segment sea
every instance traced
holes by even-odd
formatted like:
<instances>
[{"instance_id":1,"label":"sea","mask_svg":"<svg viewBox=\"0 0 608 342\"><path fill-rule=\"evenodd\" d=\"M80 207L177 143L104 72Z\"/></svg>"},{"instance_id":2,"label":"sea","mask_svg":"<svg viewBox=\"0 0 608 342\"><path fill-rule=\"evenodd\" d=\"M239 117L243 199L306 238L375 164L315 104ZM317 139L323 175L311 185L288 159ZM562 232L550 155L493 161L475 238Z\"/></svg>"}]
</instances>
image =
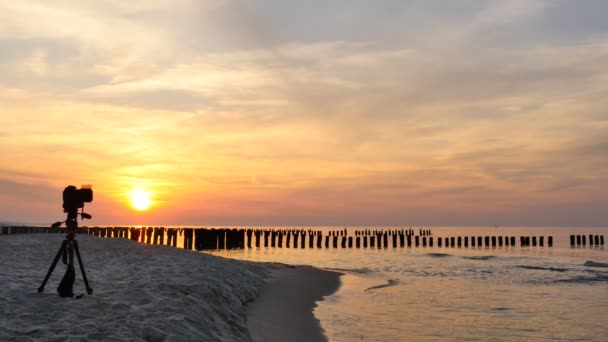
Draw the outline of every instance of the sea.
<instances>
[{"instance_id":1,"label":"sea","mask_svg":"<svg viewBox=\"0 0 608 342\"><path fill-rule=\"evenodd\" d=\"M430 230L435 242L433 247L393 247L389 237L389 248L307 248L303 249L262 247L206 252L223 257L260 262L274 262L298 265L310 265L343 273L338 291L318 302L313 314L319 321L329 341L599 341L608 341L608 268L589 266L588 260L608 267L608 253L605 246L590 245L571 247L569 235L608 235L608 228L514 228L502 227L482 228L424 227ZM487 247L437 247L437 237L517 236L517 246ZM544 247L520 247L519 236L545 236ZM328 231L345 230L352 236L364 227L308 227L304 229ZM547 247L548 235L553 237L553 247ZM420 228L414 228L417 235Z\"/></svg>"}]
</instances>

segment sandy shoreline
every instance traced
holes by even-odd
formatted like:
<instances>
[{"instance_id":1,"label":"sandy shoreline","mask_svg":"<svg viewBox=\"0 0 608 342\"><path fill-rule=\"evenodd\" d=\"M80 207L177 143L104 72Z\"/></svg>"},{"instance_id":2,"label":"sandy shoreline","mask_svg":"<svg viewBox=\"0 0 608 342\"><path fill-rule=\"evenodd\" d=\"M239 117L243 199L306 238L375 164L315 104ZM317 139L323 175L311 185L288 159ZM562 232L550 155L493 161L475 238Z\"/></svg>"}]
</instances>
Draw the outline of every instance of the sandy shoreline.
<instances>
[{"instance_id":1,"label":"sandy shoreline","mask_svg":"<svg viewBox=\"0 0 608 342\"><path fill-rule=\"evenodd\" d=\"M57 234L0 235L0 250L3 254L0 272L0 341L11 341L252 341L252 336L264 336L255 322L277 322L278 317L291 317L293 332L312 337L306 341L323 340L319 325L312 314L313 302L334 291L339 281L337 274L306 267L289 268L283 265L261 264L228 259L166 246L146 245L123 239L102 239L91 236L77 236L90 285L95 290L92 296L85 295L82 299L62 298L55 291L67 268L60 261L42 294L36 293L65 235ZM74 288L74 294L86 293L78 266ZM289 305L277 302L277 298L297 299ZM334 281L326 282L322 277L331 277ZM268 307L268 303L276 303L276 308ZM285 340L295 340L296 336L291 336ZM247 330L251 325L254 333ZM296 297L289 293L300 293Z\"/></svg>"},{"instance_id":2,"label":"sandy shoreline","mask_svg":"<svg viewBox=\"0 0 608 342\"><path fill-rule=\"evenodd\" d=\"M247 312L248 320L247 325L253 340L257 342L301 341L305 342L326 341L326 337L322 333L320 322L313 316L313 310L316 306L315 302L336 291L340 285L340 274L335 272L327 271L308 266L273 265L271 280L264 286L260 295L255 301L248 306Z\"/></svg>"}]
</instances>

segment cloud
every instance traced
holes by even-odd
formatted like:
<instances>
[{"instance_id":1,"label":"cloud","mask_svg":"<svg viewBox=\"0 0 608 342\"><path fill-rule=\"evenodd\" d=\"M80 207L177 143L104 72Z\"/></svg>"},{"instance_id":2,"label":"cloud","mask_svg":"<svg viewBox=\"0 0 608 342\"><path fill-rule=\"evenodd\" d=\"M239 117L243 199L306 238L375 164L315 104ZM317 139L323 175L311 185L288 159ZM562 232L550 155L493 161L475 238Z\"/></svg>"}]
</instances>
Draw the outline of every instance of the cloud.
<instances>
[{"instance_id":1,"label":"cloud","mask_svg":"<svg viewBox=\"0 0 608 342\"><path fill-rule=\"evenodd\" d=\"M0 100L5 113L0 120L0 155L11 156L2 173L11 181L62 184L69 179L91 179L105 187L108 200L120 199L122 187L143 182L163 193L168 204L199 197L214 202L225 216L255 203L254 216L276 212L277 217L302 217L297 210L314 212L317 218L337 222L343 217L404 220L410 212L420 211L419 221L432 220L434 206L441 205L442 220L452 215L487 217L507 207L523 215L519 203L574 201L593 201L606 191L606 130L608 35L599 22L564 38L547 31L548 17L562 15L566 7L577 17L589 10L576 11L560 2L525 1L466 3L384 1L377 3L337 1L322 7L309 4L286 6L281 2L177 1L160 0L146 3L105 1L52 4L40 1L0 3L0 38L7 52L0 56ZM40 165L53 165L39 176ZM335 204L324 210L324 200ZM184 195L171 199L171 191Z\"/></svg>"}]
</instances>

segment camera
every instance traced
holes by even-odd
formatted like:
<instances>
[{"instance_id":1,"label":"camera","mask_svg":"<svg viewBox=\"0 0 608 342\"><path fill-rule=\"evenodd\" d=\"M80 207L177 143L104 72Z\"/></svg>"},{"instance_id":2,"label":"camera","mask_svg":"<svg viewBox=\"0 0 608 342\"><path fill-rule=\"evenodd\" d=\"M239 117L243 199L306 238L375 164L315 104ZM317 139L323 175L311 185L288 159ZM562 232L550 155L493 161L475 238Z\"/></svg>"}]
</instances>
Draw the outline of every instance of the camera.
<instances>
[{"instance_id":1,"label":"camera","mask_svg":"<svg viewBox=\"0 0 608 342\"><path fill-rule=\"evenodd\" d=\"M64 212L74 211L80 208L83 208L85 202L92 202L93 198L93 193L92 189L90 185L82 185L81 189L77 189L75 186L71 185L65 188L63 192L63 206Z\"/></svg>"}]
</instances>

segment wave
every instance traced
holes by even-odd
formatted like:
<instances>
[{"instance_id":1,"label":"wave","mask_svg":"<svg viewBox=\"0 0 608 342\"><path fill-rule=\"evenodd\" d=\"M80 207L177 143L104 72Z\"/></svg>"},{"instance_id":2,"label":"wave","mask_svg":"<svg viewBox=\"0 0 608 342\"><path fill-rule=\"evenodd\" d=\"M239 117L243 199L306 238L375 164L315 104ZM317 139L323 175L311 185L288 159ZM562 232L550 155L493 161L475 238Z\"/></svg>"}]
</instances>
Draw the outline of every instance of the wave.
<instances>
[{"instance_id":1,"label":"wave","mask_svg":"<svg viewBox=\"0 0 608 342\"><path fill-rule=\"evenodd\" d=\"M476 260L488 260L496 258L496 257L491 255L489 256L466 256L462 257L465 259Z\"/></svg>"},{"instance_id":2,"label":"wave","mask_svg":"<svg viewBox=\"0 0 608 342\"><path fill-rule=\"evenodd\" d=\"M397 285L399 283L399 279L387 279L387 284L383 284L375 286L370 287L364 290L364 292L366 291L379 289Z\"/></svg>"},{"instance_id":3,"label":"wave","mask_svg":"<svg viewBox=\"0 0 608 342\"><path fill-rule=\"evenodd\" d=\"M440 258L453 256L451 254L441 253L427 253L426 255L433 257Z\"/></svg>"},{"instance_id":4,"label":"wave","mask_svg":"<svg viewBox=\"0 0 608 342\"><path fill-rule=\"evenodd\" d=\"M335 271L348 273L363 274L368 274L373 272L374 271L368 268L352 268L354 269L346 268L324 268L331 271Z\"/></svg>"},{"instance_id":5,"label":"wave","mask_svg":"<svg viewBox=\"0 0 608 342\"><path fill-rule=\"evenodd\" d=\"M566 272L570 270L566 268L550 267L535 266L523 265L518 265L514 267L516 267L525 269L536 270L543 270L559 272Z\"/></svg>"},{"instance_id":6,"label":"wave","mask_svg":"<svg viewBox=\"0 0 608 342\"><path fill-rule=\"evenodd\" d=\"M608 268L608 263L603 263L591 261L586 261L584 264L584 266L593 267L597 267Z\"/></svg>"},{"instance_id":7,"label":"wave","mask_svg":"<svg viewBox=\"0 0 608 342\"><path fill-rule=\"evenodd\" d=\"M556 282L561 283L576 284L580 284L604 282L608 282L608 274L596 273L592 276L578 276L566 279L561 279L556 281Z\"/></svg>"}]
</instances>

